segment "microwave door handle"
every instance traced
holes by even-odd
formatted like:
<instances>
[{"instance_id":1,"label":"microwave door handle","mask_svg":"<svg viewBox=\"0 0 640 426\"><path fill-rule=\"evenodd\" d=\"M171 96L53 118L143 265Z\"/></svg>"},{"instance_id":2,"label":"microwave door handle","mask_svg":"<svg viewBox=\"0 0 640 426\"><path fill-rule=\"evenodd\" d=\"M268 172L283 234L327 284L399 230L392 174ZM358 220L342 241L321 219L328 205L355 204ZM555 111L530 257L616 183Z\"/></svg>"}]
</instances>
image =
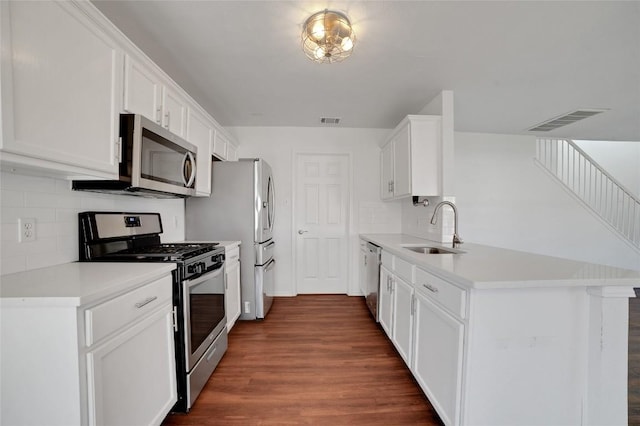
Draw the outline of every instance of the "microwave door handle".
<instances>
[{"instance_id":1,"label":"microwave door handle","mask_svg":"<svg viewBox=\"0 0 640 426\"><path fill-rule=\"evenodd\" d=\"M195 160L192 153L188 150L183 157L182 166L182 177L185 187L190 188L193 183L195 179L196 175L196 167ZM187 180L184 175L185 165L188 160L192 166L190 169L191 173Z\"/></svg>"}]
</instances>

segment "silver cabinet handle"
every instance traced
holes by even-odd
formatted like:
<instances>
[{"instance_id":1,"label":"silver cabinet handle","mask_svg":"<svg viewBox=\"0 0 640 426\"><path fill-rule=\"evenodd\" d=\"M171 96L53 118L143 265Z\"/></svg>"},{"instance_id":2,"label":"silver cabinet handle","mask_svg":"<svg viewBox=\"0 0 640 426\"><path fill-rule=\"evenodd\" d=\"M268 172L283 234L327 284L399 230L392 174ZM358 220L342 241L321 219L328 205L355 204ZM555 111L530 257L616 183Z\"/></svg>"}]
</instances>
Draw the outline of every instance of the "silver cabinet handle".
<instances>
[{"instance_id":1,"label":"silver cabinet handle","mask_svg":"<svg viewBox=\"0 0 640 426\"><path fill-rule=\"evenodd\" d=\"M428 284L423 284L423 288L424 287L430 291L434 293L438 293L439 289L438 288Z\"/></svg>"},{"instance_id":2,"label":"silver cabinet handle","mask_svg":"<svg viewBox=\"0 0 640 426\"><path fill-rule=\"evenodd\" d=\"M157 296L151 296L153 297L149 297L135 304L135 307L139 309L152 302L158 298Z\"/></svg>"},{"instance_id":3,"label":"silver cabinet handle","mask_svg":"<svg viewBox=\"0 0 640 426\"><path fill-rule=\"evenodd\" d=\"M170 125L170 111L168 111L165 113L165 117L166 123L164 127L167 129L169 129Z\"/></svg>"},{"instance_id":4,"label":"silver cabinet handle","mask_svg":"<svg viewBox=\"0 0 640 426\"><path fill-rule=\"evenodd\" d=\"M155 120L157 124L161 124L161 119L162 113L161 115L162 107L163 106L159 106L156 111L156 120Z\"/></svg>"},{"instance_id":5,"label":"silver cabinet handle","mask_svg":"<svg viewBox=\"0 0 640 426\"><path fill-rule=\"evenodd\" d=\"M299 231L298 229L298 234L302 235L303 234L308 232L308 230L304 230L300 229Z\"/></svg>"}]
</instances>

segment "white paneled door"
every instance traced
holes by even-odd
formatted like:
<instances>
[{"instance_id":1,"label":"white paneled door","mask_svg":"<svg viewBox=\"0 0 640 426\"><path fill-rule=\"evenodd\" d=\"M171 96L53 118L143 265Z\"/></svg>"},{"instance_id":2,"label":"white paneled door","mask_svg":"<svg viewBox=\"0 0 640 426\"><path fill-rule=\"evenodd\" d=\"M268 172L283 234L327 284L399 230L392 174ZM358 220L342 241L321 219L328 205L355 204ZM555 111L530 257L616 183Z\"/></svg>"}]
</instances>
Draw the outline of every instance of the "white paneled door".
<instances>
[{"instance_id":1,"label":"white paneled door","mask_svg":"<svg viewBox=\"0 0 640 426\"><path fill-rule=\"evenodd\" d=\"M348 155L332 154L297 154L296 158L294 230L296 241L296 281L298 294L347 293L348 283L348 237L349 215L349 159Z\"/></svg>"}]
</instances>

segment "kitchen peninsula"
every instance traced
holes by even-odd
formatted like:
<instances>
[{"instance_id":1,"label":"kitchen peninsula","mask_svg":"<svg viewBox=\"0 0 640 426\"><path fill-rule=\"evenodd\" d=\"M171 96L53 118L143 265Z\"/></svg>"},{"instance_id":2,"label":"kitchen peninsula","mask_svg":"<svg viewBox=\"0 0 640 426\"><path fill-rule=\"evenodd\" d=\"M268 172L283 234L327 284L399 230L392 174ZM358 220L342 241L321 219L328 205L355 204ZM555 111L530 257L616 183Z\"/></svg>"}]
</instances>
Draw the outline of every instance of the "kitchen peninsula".
<instances>
[{"instance_id":1,"label":"kitchen peninsula","mask_svg":"<svg viewBox=\"0 0 640 426\"><path fill-rule=\"evenodd\" d=\"M430 246L448 248L448 246L407 235L393 234L365 234L360 239L382 247L381 276L379 302L380 322L426 394L446 424L627 424L627 378L628 298L635 296L633 288L640 286L640 272L493 247L466 243L457 248L458 253L430 254L419 253L409 248Z\"/></svg>"}]
</instances>

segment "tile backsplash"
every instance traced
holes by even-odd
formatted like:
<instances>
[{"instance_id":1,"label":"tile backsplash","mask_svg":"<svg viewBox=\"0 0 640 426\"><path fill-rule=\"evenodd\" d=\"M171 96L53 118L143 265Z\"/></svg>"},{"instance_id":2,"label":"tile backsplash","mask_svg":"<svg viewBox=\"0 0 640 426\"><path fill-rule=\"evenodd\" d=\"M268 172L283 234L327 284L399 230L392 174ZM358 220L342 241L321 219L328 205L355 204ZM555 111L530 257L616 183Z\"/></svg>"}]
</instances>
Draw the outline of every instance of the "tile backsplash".
<instances>
[{"instance_id":1,"label":"tile backsplash","mask_svg":"<svg viewBox=\"0 0 640 426\"><path fill-rule=\"evenodd\" d=\"M113 195L72 191L70 181L66 180L1 172L0 177L0 275L39 268L78 260L78 213L89 210L110 211L161 212L164 232L161 236L163 242L184 240L184 201L180 199L154 199L123 195ZM35 241L19 242L19 233L18 222L20 218L35 218Z\"/></svg>"},{"instance_id":2,"label":"tile backsplash","mask_svg":"<svg viewBox=\"0 0 640 426\"><path fill-rule=\"evenodd\" d=\"M454 231L454 215L452 209L448 207L441 208L438 214L436 225L432 225L430 221L436 206L439 202L444 200L448 201L455 202L455 197L427 197L430 203L426 206L414 206L411 198L402 199L402 233L434 241L445 243L451 243Z\"/></svg>"}]
</instances>

